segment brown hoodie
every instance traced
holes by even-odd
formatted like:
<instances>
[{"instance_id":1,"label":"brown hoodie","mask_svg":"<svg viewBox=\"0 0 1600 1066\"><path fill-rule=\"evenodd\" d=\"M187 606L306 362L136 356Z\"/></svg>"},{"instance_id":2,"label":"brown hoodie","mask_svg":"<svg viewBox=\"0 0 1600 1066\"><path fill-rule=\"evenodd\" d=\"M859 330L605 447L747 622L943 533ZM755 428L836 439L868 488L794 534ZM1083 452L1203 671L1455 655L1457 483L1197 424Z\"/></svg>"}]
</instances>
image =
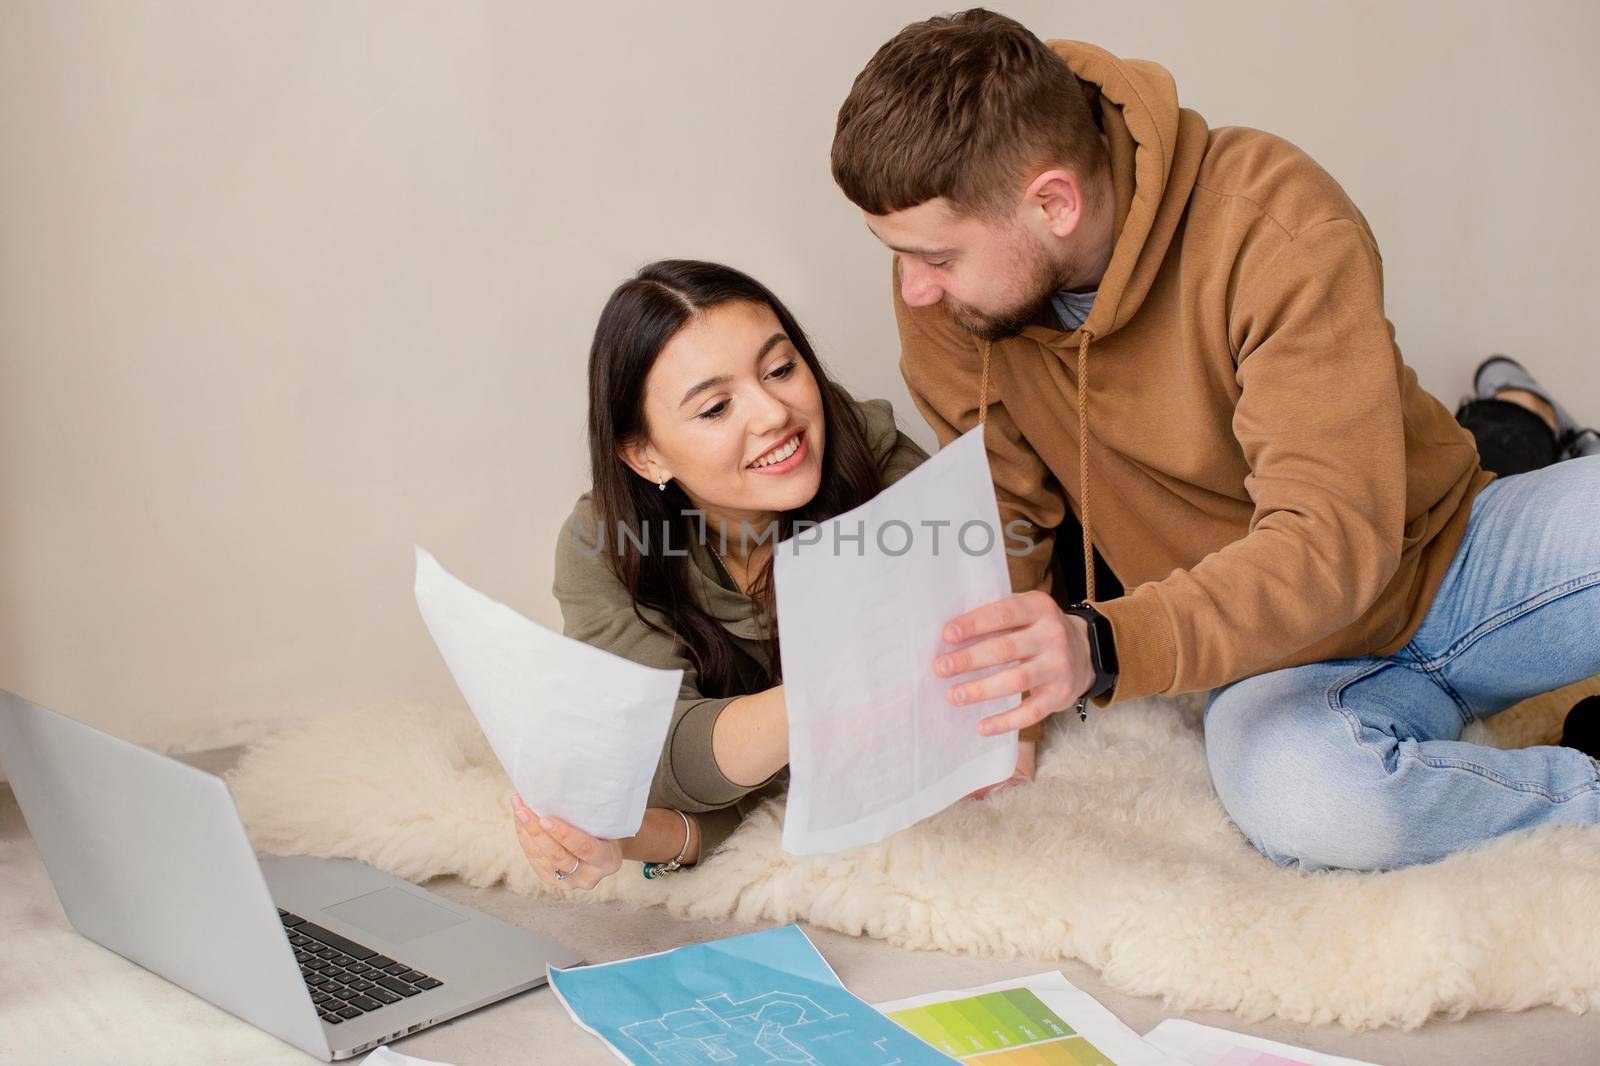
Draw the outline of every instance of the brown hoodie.
<instances>
[{"instance_id":1,"label":"brown hoodie","mask_svg":"<svg viewBox=\"0 0 1600 1066\"><path fill-rule=\"evenodd\" d=\"M1491 476L1479 470L1473 441L1404 365L1384 313L1381 258L1365 220L1337 183L1301 150L1270 134L1243 128L1209 129L1199 114L1179 107L1173 77L1154 63L1120 59L1091 44L1049 42L1081 80L1109 142L1116 207L1115 248L1087 321L1071 334L1042 321L986 352L938 306L910 309L893 286L904 374L914 401L945 444L980 421L980 391L987 394L986 439L1002 522L1029 522L1038 546L1010 563L1014 590L1048 589L1053 532L1070 505L1128 594L1094 604L1112 623L1121 672L1112 700L1207 689L1271 669L1335 658L1396 652L1419 626L1460 540L1472 499Z\"/></svg>"}]
</instances>

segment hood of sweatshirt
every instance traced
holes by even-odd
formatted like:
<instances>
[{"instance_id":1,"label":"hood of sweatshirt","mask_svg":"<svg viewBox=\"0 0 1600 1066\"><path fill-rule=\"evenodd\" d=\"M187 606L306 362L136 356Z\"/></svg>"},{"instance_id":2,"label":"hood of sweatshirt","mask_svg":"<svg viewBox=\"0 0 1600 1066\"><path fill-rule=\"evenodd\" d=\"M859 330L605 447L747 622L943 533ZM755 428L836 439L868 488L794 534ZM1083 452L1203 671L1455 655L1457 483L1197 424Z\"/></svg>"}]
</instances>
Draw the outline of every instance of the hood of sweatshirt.
<instances>
[{"instance_id":1,"label":"hood of sweatshirt","mask_svg":"<svg viewBox=\"0 0 1600 1066\"><path fill-rule=\"evenodd\" d=\"M1208 127L1197 112L1179 107L1175 81L1167 70L1154 62L1122 59L1097 46L1082 42L1057 40L1047 44L1062 57L1083 85L1085 96L1107 140L1115 206L1114 249L1090 313L1080 330L1102 339L1126 324L1138 312L1176 236L1207 146ZM1029 326L1024 334L1056 348L1073 347L1077 340L1071 334L1044 326Z\"/></svg>"},{"instance_id":2,"label":"hood of sweatshirt","mask_svg":"<svg viewBox=\"0 0 1600 1066\"><path fill-rule=\"evenodd\" d=\"M1041 323L1026 327L1022 334L1064 354L1075 346L1079 440L1079 501L1088 602L1095 600L1092 517L1090 512L1088 379L1090 343L1116 331L1136 314L1150 290L1178 230L1208 143L1208 127L1200 114L1179 107L1175 81L1167 70L1154 62L1122 59L1102 48L1084 42L1061 40L1047 42L1079 79L1090 108L1107 141L1115 210L1113 251L1087 320L1070 333ZM985 343L979 400L980 421L986 421L991 346Z\"/></svg>"}]
</instances>

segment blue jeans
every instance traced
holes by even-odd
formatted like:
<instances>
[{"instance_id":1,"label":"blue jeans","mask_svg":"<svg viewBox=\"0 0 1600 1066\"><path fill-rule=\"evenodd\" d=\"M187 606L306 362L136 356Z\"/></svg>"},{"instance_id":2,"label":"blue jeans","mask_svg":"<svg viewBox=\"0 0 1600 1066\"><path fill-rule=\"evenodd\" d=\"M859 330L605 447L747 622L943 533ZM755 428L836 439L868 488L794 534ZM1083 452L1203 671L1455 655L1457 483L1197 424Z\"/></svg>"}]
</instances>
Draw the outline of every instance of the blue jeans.
<instances>
[{"instance_id":1,"label":"blue jeans","mask_svg":"<svg viewBox=\"0 0 1600 1066\"><path fill-rule=\"evenodd\" d=\"M1600 764L1575 749L1547 746L1503 751L1458 740L1467 722L1496 714L1528 697L1600 674L1600 455L1568 461L1490 483L1474 501L1465 535L1421 627L1395 655L1320 662L1250 677L1213 691L1205 713L1205 741L1213 784L1234 822L1264 855L1283 865L1376 869L1430 862L1504 833L1554 822L1600 825Z\"/></svg>"}]
</instances>

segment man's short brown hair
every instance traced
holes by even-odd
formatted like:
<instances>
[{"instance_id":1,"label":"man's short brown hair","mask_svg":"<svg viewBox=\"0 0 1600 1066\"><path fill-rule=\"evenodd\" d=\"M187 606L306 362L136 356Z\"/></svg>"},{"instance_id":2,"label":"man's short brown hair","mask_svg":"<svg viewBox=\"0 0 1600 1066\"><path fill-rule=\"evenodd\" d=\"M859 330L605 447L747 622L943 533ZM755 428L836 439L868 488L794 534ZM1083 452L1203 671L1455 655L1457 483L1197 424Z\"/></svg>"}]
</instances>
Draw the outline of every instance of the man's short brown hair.
<instances>
[{"instance_id":1,"label":"man's short brown hair","mask_svg":"<svg viewBox=\"0 0 1600 1066\"><path fill-rule=\"evenodd\" d=\"M1028 171L1062 164L1076 170L1086 186L1104 163L1106 151L1080 82L1059 56L1016 20L979 8L911 24L882 46L859 74L838 115L831 156L833 177L848 198L869 214L884 215L942 197L965 213L999 218L1011 210Z\"/></svg>"}]
</instances>

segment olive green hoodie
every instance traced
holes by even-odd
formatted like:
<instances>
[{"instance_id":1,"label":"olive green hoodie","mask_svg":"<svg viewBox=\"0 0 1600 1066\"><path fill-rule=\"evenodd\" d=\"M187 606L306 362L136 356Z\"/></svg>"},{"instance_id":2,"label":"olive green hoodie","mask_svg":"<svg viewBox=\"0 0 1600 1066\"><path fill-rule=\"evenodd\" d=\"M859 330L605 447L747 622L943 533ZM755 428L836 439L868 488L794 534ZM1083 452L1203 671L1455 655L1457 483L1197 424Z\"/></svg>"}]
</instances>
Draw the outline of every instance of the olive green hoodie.
<instances>
[{"instance_id":1,"label":"olive green hoodie","mask_svg":"<svg viewBox=\"0 0 1600 1066\"><path fill-rule=\"evenodd\" d=\"M1179 107L1173 78L1157 64L1121 59L1092 44L1049 42L1079 78L1109 143L1116 212L1114 250L1088 319L1072 333L1043 319L986 351L938 305L913 310L894 292L904 375L918 408L945 444L978 423L985 355L989 364L986 440L1003 523L1022 518L1039 541L1034 553L1010 560L1014 590L1048 589L1052 533L1070 506L1128 594L1094 604L1112 623L1121 671L1112 700L1211 688L1270 669L1339 657L1396 652L1420 625L1462 535L1472 498L1490 478L1478 468L1474 443L1403 362L1384 312L1381 258L1365 220L1337 183L1300 149L1270 134L1243 128L1210 129L1196 112Z\"/></svg>"}]
</instances>

